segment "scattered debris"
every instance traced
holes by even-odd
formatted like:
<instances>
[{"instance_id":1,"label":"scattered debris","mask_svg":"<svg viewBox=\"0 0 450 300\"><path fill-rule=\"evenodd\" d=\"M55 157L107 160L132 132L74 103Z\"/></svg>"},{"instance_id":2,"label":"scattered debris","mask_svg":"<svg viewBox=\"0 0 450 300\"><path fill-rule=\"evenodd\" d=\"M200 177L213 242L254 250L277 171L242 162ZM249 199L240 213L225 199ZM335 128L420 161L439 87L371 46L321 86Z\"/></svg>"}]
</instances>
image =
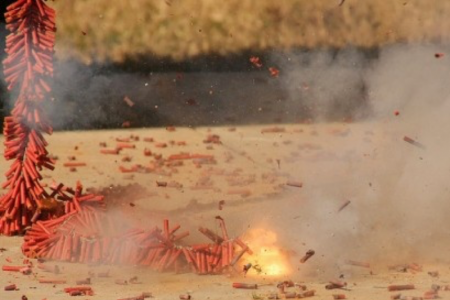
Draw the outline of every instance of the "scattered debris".
<instances>
[{"instance_id":1,"label":"scattered debris","mask_svg":"<svg viewBox=\"0 0 450 300\"><path fill-rule=\"evenodd\" d=\"M140 284L141 282L139 281L137 276L133 276L133 277L129 279L129 283L134 284Z\"/></svg>"},{"instance_id":2,"label":"scattered debris","mask_svg":"<svg viewBox=\"0 0 450 300\"><path fill-rule=\"evenodd\" d=\"M277 68L273 67L269 67L269 71L271 76L274 77L278 77L280 72Z\"/></svg>"},{"instance_id":3,"label":"scattered debris","mask_svg":"<svg viewBox=\"0 0 450 300\"><path fill-rule=\"evenodd\" d=\"M162 142L158 143L155 143L154 146L158 148L166 148L167 146L167 144Z\"/></svg>"},{"instance_id":4,"label":"scattered debris","mask_svg":"<svg viewBox=\"0 0 450 300\"><path fill-rule=\"evenodd\" d=\"M130 107L132 107L136 104L127 96L125 96L123 100L124 100L124 102Z\"/></svg>"},{"instance_id":5,"label":"scattered debris","mask_svg":"<svg viewBox=\"0 0 450 300\"><path fill-rule=\"evenodd\" d=\"M123 149L135 149L136 147L136 145L131 143L125 142L117 142L116 147L116 149L122 150Z\"/></svg>"},{"instance_id":6,"label":"scattered debris","mask_svg":"<svg viewBox=\"0 0 450 300\"><path fill-rule=\"evenodd\" d=\"M404 136L403 140L406 142L407 142L422 149L425 149L425 146L422 144L418 142L407 136Z\"/></svg>"},{"instance_id":7,"label":"scattered debris","mask_svg":"<svg viewBox=\"0 0 450 300\"><path fill-rule=\"evenodd\" d=\"M304 263L312 257L315 253L315 251L310 249L311 250L308 250L305 254L300 260L301 263Z\"/></svg>"},{"instance_id":8,"label":"scattered debris","mask_svg":"<svg viewBox=\"0 0 450 300\"><path fill-rule=\"evenodd\" d=\"M40 280L39 278L39 283L46 284L66 284L66 280L60 279L49 279L41 278Z\"/></svg>"},{"instance_id":9,"label":"scattered debris","mask_svg":"<svg viewBox=\"0 0 450 300\"><path fill-rule=\"evenodd\" d=\"M119 154L121 150L120 148L115 148L117 149L100 149L100 153L105 154L110 154L117 155Z\"/></svg>"},{"instance_id":10,"label":"scattered debris","mask_svg":"<svg viewBox=\"0 0 450 300\"><path fill-rule=\"evenodd\" d=\"M91 287L88 287L80 286L78 287L70 287L64 288L64 292L69 294L71 296L90 296L94 295L94 293Z\"/></svg>"},{"instance_id":11,"label":"scattered debris","mask_svg":"<svg viewBox=\"0 0 450 300\"><path fill-rule=\"evenodd\" d=\"M218 209L221 210L222 210L224 205L225 205L225 200L220 200L218 203Z\"/></svg>"},{"instance_id":12,"label":"scattered debris","mask_svg":"<svg viewBox=\"0 0 450 300\"><path fill-rule=\"evenodd\" d=\"M156 182L157 187L167 187L167 182L157 181Z\"/></svg>"},{"instance_id":13,"label":"scattered debris","mask_svg":"<svg viewBox=\"0 0 450 300\"><path fill-rule=\"evenodd\" d=\"M248 263L244 265L243 268L243 273L246 274L247 274L250 269L251 269L252 265L251 263Z\"/></svg>"},{"instance_id":14,"label":"scattered debris","mask_svg":"<svg viewBox=\"0 0 450 300\"><path fill-rule=\"evenodd\" d=\"M189 98L191 99L187 99L185 102L187 105L194 106L198 105L198 103L195 99Z\"/></svg>"},{"instance_id":15,"label":"scattered debris","mask_svg":"<svg viewBox=\"0 0 450 300\"><path fill-rule=\"evenodd\" d=\"M6 265L2 266L2 271L18 272L22 272L22 274L25 269L26 271L30 268L27 266L4 266Z\"/></svg>"},{"instance_id":16,"label":"scattered debris","mask_svg":"<svg viewBox=\"0 0 450 300\"><path fill-rule=\"evenodd\" d=\"M388 291L397 291L408 290L415 289L415 286L412 284L407 284L405 285L391 285L387 287Z\"/></svg>"},{"instance_id":17,"label":"scattered debris","mask_svg":"<svg viewBox=\"0 0 450 300\"><path fill-rule=\"evenodd\" d=\"M132 157L127 155L125 157L124 155L121 159L122 162L131 162L132 161Z\"/></svg>"},{"instance_id":18,"label":"scattered debris","mask_svg":"<svg viewBox=\"0 0 450 300\"><path fill-rule=\"evenodd\" d=\"M259 57L253 56L251 56L250 59L250 61L255 67L260 68L263 66L263 65Z\"/></svg>"},{"instance_id":19,"label":"scattered debris","mask_svg":"<svg viewBox=\"0 0 450 300\"><path fill-rule=\"evenodd\" d=\"M332 289L341 289L347 286L347 284L346 282L334 281L330 281L329 284L328 284L324 287L329 290Z\"/></svg>"},{"instance_id":20,"label":"scattered debris","mask_svg":"<svg viewBox=\"0 0 450 300\"><path fill-rule=\"evenodd\" d=\"M257 289L258 287L258 285L256 284L240 283L233 283L232 286L233 288L244 289Z\"/></svg>"},{"instance_id":21,"label":"scattered debris","mask_svg":"<svg viewBox=\"0 0 450 300\"><path fill-rule=\"evenodd\" d=\"M287 186L296 187L300 188L304 186L303 185L302 182L296 181L290 181L286 182L286 184Z\"/></svg>"},{"instance_id":22,"label":"scattered debris","mask_svg":"<svg viewBox=\"0 0 450 300\"><path fill-rule=\"evenodd\" d=\"M13 291L17 290L17 288L16 284L11 284L4 287L5 292L6 291Z\"/></svg>"},{"instance_id":23,"label":"scattered debris","mask_svg":"<svg viewBox=\"0 0 450 300\"><path fill-rule=\"evenodd\" d=\"M339 207L338 212L339 212L346 208L351 202L349 199L348 201L347 201Z\"/></svg>"},{"instance_id":24,"label":"scattered debris","mask_svg":"<svg viewBox=\"0 0 450 300\"><path fill-rule=\"evenodd\" d=\"M263 270L262 269L260 265L258 264L254 265L251 267L258 273L256 274L261 274Z\"/></svg>"},{"instance_id":25,"label":"scattered debris","mask_svg":"<svg viewBox=\"0 0 450 300\"><path fill-rule=\"evenodd\" d=\"M429 271L428 274L429 275L432 277L439 277L439 272L437 271Z\"/></svg>"},{"instance_id":26,"label":"scattered debris","mask_svg":"<svg viewBox=\"0 0 450 300\"><path fill-rule=\"evenodd\" d=\"M403 273L409 271L407 270L411 270L415 272L421 272L423 267L415 263L410 263L412 264L402 264L390 266L389 265L388 269L391 270L398 272L402 272Z\"/></svg>"},{"instance_id":27,"label":"scattered debris","mask_svg":"<svg viewBox=\"0 0 450 300\"><path fill-rule=\"evenodd\" d=\"M352 260L347 260L344 262L348 265L356 266L366 268L370 268L370 264L366 262L360 262Z\"/></svg>"},{"instance_id":28,"label":"scattered debris","mask_svg":"<svg viewBox=\"0 0 450 300\"><path fill-rule=\"evenodd\" d=\"M207 139L203 140L203 143L210 144L208 143L216 144L220 144L222 143L220 139L220 136L215 134L210 134L205 138Z\"/></svg>"},{"instance_id":29,"label":"scattered debris","mask_svg":"<svg viewBox=\"0 0 450 300\"><path fill-rule=\"evenodd\" d=\"M152 151L150 149L144 148L144 153L143 151L144 156L152 156Z\"/></svg>"}]
</instances>

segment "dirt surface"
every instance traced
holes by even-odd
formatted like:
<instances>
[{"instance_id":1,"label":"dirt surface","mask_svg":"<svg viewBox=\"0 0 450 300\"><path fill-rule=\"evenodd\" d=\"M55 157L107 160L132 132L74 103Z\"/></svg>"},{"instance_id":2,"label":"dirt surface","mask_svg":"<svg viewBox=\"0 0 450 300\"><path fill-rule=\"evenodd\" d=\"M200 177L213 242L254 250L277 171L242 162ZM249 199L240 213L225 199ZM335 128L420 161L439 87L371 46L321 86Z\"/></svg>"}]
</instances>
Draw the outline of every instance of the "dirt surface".
<instances>
[{"instance_id":1,"label":"dirt surface","mask_svg":"<svg viewBox=\"0 0 450 300\"><path fill-rule=\"evenodd\" d=\"M126 186L127 196L115 197L111 212L122 211L125 221L143 225L160 224L161 218L167 218L192 232L187 242L205 241L195 230L199 225L217 229L213 217L220 214L227 222L231 236L242 236L255 251L255 257L245 257L243 261L261 265L263 271L260 275L252 269L245 278L242 273L229 275L201 276L190 274L161 274L141 267L125 266L83 265L54 262L63 270L59 276L35 268L32 276L3 271L0 277L0 299L17 299L26 294L30 300L71 298L61 290L75 284L75 280L91 277L95 295L79 299L119 299L138 295L143 292L152 292L155 299L178 299L180 294L190 293L193 299L252 299L252 291L231 288L231 282L272 284L289 279L306 284L309 289L316 289L316 299L333 299L332 294L346 294L348 299L387 299L396 292L388 292L387 286L391 284L414 284L416 289L400 293L406 296L421 296L434 284L446 285L449 277L448 267L438 261L426 261L422 269L407 267L390 270L387 265L401 263L412 264L411 256L402 256L402 251L387 253L384 245L397 244L389 236L384 240L376 238L385 229L366 214L385 215L382 206L369 204L379 199L391 179L381 176L390 160L401 160L398 155L417 157L423 156L423 150L403 141L403 135L388 124L361 123L357 124L335 123L331 124L200 128L153 129L101 131L59 132L48 138L50 152L58 158L55 172L44 172L49 182L53 180L72 186L79 180L88 188L117 190L117 186ZM21 265L23 258L20 249L22 237L0 237L0 248L7 249L0 254L1 265ZM154 158L161 154L163 159L182 152L215 156L213 160L183 160L183 165L169 166ZM118 155L100 153L101 149L114 149L117 145L117 139L130 139L135 148L122 150ZM347 290L326 290L325 286L329 280L347 281ZM37 278L67 278L67 284L55 285L38 284ZM128 279L137 275L141 283L122 286L114 283L116 279ZM277 291L276 285L266 285L253 292L263 296ZM314 249L317 253L303 265L298 261L308 249ZM371 263L369 269L344 263L349 259ZM87 163L73 171L62 165L68 161ZM92 277L88 272L98 273L110 269L110 278ZM367 222L374 232L362 231L355 234L355 225L362 227ZM19 291L3 291L3 286L16 282ZM221 143L205 143L209 135L218 135L210 139ZM0 166L2 174L10 164L3 162ZM438 277L429 276L428 271L439 271ZM134 169L138 171L123 173L119 168ZM161 187L156 183L166 182L168 187ZM218 205L221 199L225 201L220 210ZM152 152L152 156L143 155L146 150ZM443 291L440 295L444 300L447 292ZM99 145L106 142L106 148Z\"/></svg>"}]
</instances>

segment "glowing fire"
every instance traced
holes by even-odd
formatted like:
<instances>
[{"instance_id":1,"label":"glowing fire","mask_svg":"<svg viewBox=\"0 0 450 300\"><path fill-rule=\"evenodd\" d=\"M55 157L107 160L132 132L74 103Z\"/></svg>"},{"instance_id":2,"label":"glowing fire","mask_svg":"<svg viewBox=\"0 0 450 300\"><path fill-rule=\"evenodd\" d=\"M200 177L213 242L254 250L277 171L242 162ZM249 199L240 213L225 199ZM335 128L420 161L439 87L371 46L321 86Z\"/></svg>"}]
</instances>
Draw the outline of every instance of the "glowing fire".
<instances>
[{"instance_id":1,"label":"glowing fire","mask_svg":"<svg viewBox=\"0 0 450 300\"><path fill-rule=\"evenodd\" d=\"M252 268L248 271L248 275L255 275L255 274L271 276L279 276L288 274L290 272L288 260L286 256L280 248L276 245L277 241L277 236L275 232L263 229L253 229L245 235L245 239L251 249L253 250L254 254L246 257L247 263L252 263Z\"/></svg>"}]
</instances>

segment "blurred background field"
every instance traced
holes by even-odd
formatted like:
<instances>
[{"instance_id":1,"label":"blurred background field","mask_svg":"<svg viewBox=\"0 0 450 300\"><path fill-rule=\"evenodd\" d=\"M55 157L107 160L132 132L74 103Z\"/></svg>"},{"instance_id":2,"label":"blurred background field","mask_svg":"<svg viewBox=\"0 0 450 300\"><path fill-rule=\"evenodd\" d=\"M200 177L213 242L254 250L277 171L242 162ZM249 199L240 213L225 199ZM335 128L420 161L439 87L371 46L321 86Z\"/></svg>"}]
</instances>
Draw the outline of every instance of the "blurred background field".
<instances>
[{"instance_id":1,"label":"blurred background field","mask_svg":"<svg viewBox=\"0 0 450 300\"><path fill-rule=\"evenodd\" d=\"M120 62L140 56L150 56L171 58L178 61L197 56L210 54L227 55L250 50L256 52L272 49L285 50L296 48L306 49L355 47L366 48L378 47L393 43L442 42L448 41L450 37L450 1L446 0L262 0L138 0L128 1L88 0L66 1L58 0L51 3L58 12L58 27L57 54L59 58L77 58L85 62L106 61Z\"/></svg>"}]
</instances>

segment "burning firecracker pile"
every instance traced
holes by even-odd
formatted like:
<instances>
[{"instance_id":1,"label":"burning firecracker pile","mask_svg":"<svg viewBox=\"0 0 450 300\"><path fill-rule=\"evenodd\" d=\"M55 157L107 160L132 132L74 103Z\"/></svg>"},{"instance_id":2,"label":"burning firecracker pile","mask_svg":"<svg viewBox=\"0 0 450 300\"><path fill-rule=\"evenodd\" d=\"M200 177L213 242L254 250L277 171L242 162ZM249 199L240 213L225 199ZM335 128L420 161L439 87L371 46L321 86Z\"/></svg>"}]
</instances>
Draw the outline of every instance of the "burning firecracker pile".
<instances>
[{"instance_id":1,"label":"burning firecracker pile","mask_svg":"<svg viewBox=\"0 0 450 300\"><path fill-rule=\"evenodd\" d=\"M51 124L43 109L44 102L49 100L51 91L49 83L53 75L53 57L55 37L55 12L41 0L18 0L7 8L6 18L7 28L11 33L7 36L6 49L8 56L3 62L8 90L18 94L11 116L6 116L4 124L5 146L5 159L14 161L6 174L7 181L2 185L9 190L0 200L0 233L6 235L25 234L22 250L26 256L34 258L45 258L71 262L144 265L159 271L190 271L200 274L216 274L233 267L245 253L253 253L239 238L230 239L223 219L217 216L222 232L221 236L209 229L202 227L198 230L213 242L189 246L180 243L190 232L178 233L179 225L169 228L169 220L164 220L163 229L157 228L146 230L138 228L123 229L106 214L103 196L83 193L83 186L79 182L74 190L61 184L48 186L42 182L40 171L44 168L54 170L54 163L46 149L47 143L42 135L52 133Z\"/></svg>"}]
</instances>

